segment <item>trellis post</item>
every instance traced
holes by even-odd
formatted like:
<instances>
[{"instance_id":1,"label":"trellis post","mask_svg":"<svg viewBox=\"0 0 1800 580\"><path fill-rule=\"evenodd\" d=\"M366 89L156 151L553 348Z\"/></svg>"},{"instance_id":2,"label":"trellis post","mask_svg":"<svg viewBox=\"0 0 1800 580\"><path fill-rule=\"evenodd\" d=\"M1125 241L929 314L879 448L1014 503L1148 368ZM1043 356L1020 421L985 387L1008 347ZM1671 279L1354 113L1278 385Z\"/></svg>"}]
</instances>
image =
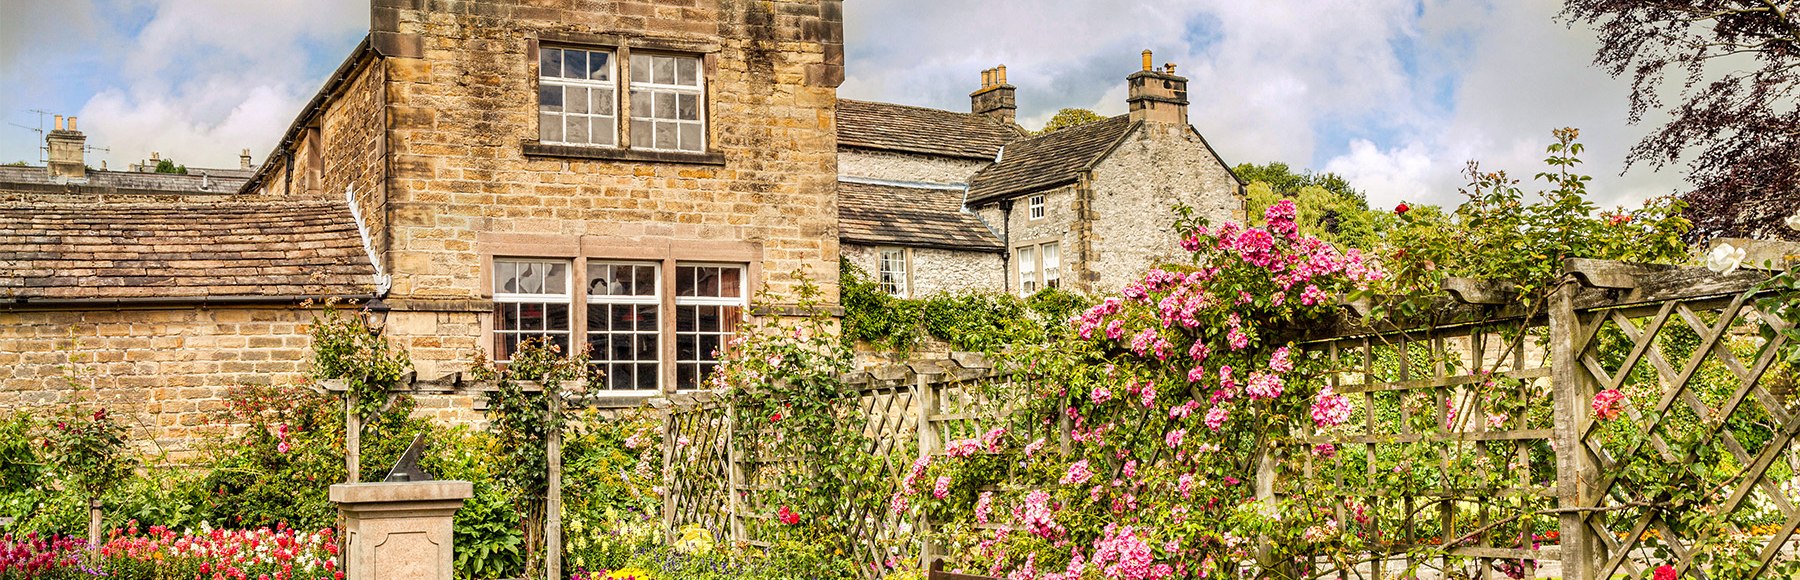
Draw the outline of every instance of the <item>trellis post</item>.
<instances>
[{"instance_id":1,"label":"trellis post","mask_svg":"<svg viewBox=\"0 0 1800 580\"><path fill-rule=\"evenodd\" d=\"M345 429L345 436L346 454L345 458L346 474L346 483L360 483L360 442L361 418L358 412L355 392L346 388L344 395Z\"/></svg>"},{"instance_id":2,"label":"trellis post","mask_svg":"<svg viewBox=\"0 0 1800 580\"><path fill-rule=\"evenodd\" d=\"M553 427L547 435L546 454L548 471L544 531L546 580L561 580L562 535L561 531L562 509L562 415L563 407L559 388L545 388L544 392Z\"/></svg>"},{"instance_id":3,"label":"trellis post","mask_svg":"<svg viewBox=\"0 0 1800 580\"><path fill-rule=\"evenodd\" d=\"M747 541L747 535L743 525L742 512L746 507L739 497L743 479L738 449L735 443L738 417L735 400L728 400L727 404L724 430L726 442L727 499L728 513L727 532L734 543Z\"/></svg>"},{"instance_id":4,"label":"trellis post","mask_svg":"<svg viewBox=\"0 0 1800 580\"><path fill-rule=\"evenodd\" d=\"M662 433L662 458L663 490L662 515L665 543L672 545L675 538L674 529L676 493L676 477L672 469L674 447L679 431L677 427L677 413L671 408L664 411L664 417Z\"/></svg>"},{"instance_id":5,"label":"trellis post","mask_svg":"<svg viewBox=\"0 0 1800 580\"><path fill-rule=\"evenodd\" d=\"M1550 334L1552 353L1552 381L1554 417L1554 441L1558 475L1557 496L1559 509L1570 510L1559 513L1560 541L1559 552L1564 580L1593 580L1600 549L1587 524L1588 514L1577 510L1594 504L1595 471L1582 438L1584 427L1591 418L1588 404L1591 394L1581 371L1577 342L1583 334L1574 306L1574 294L1580 285L1571 279L1555 289L1550 298Z\"/></svg>"},{"instance_id":6,"label":"trellis post","mask_svg":"<svg viewBox=\"0 0 1800 580\"><path fill-rule=\"evenodd\" d=\"M913 387L917 416L918 452L920 458L930 458L941 445L936 429L931 424L932 417L938 414L938 399L927 374L916 374ZM929 520L924 510L920 510L917 525L920 539L920 569L929 569L935 554L935 547L929 537L931 529Z\"/></svg>"}]
</instances>

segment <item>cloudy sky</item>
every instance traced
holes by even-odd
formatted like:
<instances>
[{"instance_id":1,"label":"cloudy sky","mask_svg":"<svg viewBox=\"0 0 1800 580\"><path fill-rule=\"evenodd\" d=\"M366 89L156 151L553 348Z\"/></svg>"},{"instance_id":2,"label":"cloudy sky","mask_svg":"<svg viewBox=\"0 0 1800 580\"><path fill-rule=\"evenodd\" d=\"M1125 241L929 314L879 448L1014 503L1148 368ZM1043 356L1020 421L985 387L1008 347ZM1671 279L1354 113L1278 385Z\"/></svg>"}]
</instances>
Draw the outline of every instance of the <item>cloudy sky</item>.
<instances>
[{"instance_id":1,"label":"cloudy sky","mask_svg":"<svg viewBox=\"0 0 1800 580\"><path fill-rule=\"evenodd\" d=\"M1467 160L1526 179L1538 172L1553 127L1580 127L1596 198L1604 204L1628 204L1683 188L1679 167L1656 173L1642 166L1622 176L1624 152L1648 129L1626 125L1626 85L1589 66L1594 36L1554 21L1557 0L850 0L845 2L849 71L841 96L964 110L984 68L1004 63L1017 90L1021 123L1035 129L1061 107L1085 107L1110 115L1125 112L1124 76L1138 68L1140 50L1149 49L1190 79L1190 119L1230 163L1278 161L1346 176L1381 207L1403 200L1453 204ZM0 0L0 121L0 162L38 161L38 134L38 110L79 116L97 156L117 169L157 151L188 165L235 167L239 150L248 147L259 162L305 102L362 36L367 25L367 0Z\"/></svg>"}]
</instances>

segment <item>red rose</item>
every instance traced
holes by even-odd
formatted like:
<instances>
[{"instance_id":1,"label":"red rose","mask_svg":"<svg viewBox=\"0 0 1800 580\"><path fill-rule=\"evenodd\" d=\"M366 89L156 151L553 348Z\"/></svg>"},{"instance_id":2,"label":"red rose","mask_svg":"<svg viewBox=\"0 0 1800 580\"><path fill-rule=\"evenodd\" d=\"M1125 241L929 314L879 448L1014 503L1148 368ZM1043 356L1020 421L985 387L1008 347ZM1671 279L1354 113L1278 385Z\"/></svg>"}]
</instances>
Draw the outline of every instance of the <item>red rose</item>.
<instances>
[{"instance_id":1,"label":"red rose","mask_svg":"<svg viewBox=\"0 0 1800 580\"><path fill-rule=\"evenodd\" d=\"M96 421L105 419L106 415L106 410L103 408L98 410L94 413L93 417Z\"/></svg>"},{"instance_id":2,"label":"red rose","mask_svg":"<svg viewBox=\"0 0 1800 580\"><path fill-rule=\"evenodd\" d=\"M1653 580L1676 580L1678 575L1674 567L1665 564L1657 567L1654 571Z\"/></svg>"},{"instance_id":3,"label":"red rose","mask_svg":"<svg viewBox=\"0 0 1800 580\"><path fill-rule=\"evenodd\" d=\"M783 417L780 412L775 412L770 418L770 422L773 423L781 421Z\"/></svg>"},{"instance_id":4,"label":"red rose","mask_svg":"<svg viewBox=\"0 0 1800 580\"><path fill-rule=\"evenodd\" d=\"M1395 207L1394 211L1395 215L1401 215L1409 211L1410 211L1410 207L1407 203L1402 202Z\"/></svg>"},{"instance_id":5,"label":"red rose","mask_svg":"<svg viewBox=\"0 0 1800 580\"><path fill-rule=\"evenodd\" d=\"M784 505L779 508L778 513L779 520L784 524L789 525L793 525L798 523L800 519L798 515L787 506Z\"/></svg>"}]
</instances>

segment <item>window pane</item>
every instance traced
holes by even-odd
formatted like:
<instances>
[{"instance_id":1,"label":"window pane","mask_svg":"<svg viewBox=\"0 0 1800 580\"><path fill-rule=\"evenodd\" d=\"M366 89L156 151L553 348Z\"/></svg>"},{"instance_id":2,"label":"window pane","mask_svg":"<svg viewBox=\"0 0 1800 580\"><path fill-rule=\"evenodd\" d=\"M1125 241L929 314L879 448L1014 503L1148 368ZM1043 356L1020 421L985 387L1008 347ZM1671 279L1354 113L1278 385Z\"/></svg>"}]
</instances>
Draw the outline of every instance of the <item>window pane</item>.
<instances>
[{"instance_id":1,"label":"window pane","mask_svg":"<svg viewBox=\"0 0 1800 580\"><path fill-rule=\"evenodd\" d=\"M732 267L722 269L720 279L720 296L727 297L741 297L742 292L741 269Z\"/></svg>"},{"instance_id":2,"label":"window pane","mask_svg":"<svg viewBox=\"0 0 1800 580\"><path fill-rule=\"evenodd\" d=\"M639 120L634 119L631 123L631 146L637 148L647 148L652 147L654 142L653 127L653 123L649 121ZM633 112L634 118L637 110L634 107Z\"/></svg>"},{"instance_id":3,"label":"window pane","mask_svg":"<svg viewBox=\"0 0 1800 580\"><path fill-rule=\"evenodd\" d=\"M680 140L679 149L690 151L700 151L704 149L702 142L701 127L699 124L688 123L680 125L679 136Z\"/></svg>"},{"instance_id":4,"label":"window pane","mask_svg":"<svg viewBox=\"0 0 1800 580\"><path fill-rule=\"evenodd\" d=\"M694 58L680 58L677 62L677 83L682 85L691 86L698 86L697 79L698 59Z\"/></svg>"},{"instance_id":5,"label":"window pane","mask_svg":"<svg viewBox=\"0 0 1800 580\"><path fill-rule=\"evenodd\" d=\"M591 133L590 138L592 143L599 144L612 145L616 143L616 129L614 119L606 117L593 117L592 122Z\"/></svg>"},{"instance_id":6,"label":"window pane","mask_svg":"<svg viewBox=\"0 0 1800 580\"><path fill-rule=\"evenodd\" d=\"M602 332L609 329L608 323L610 319L607 314L608 305L598 304L589 304L587 307L587 323L589 332Z\"/></svg>"},{"instance_id":7,"label":"window pane","mask_svg":"<svg viewBox=\"0 0 1800 580\"><path fill-rule=\"evenodd\" d=\"M542 304L521 304L519 308L519 313L518 328L521 330L542 330L544 321Z\"/></svg>"},{"instance_id":8,"label":"window pane","mask_svg":"<svg viewBox=\"0 0 1800 580\"><path fill-rule=\"evenodd\" d=\"M560 76L560 49L546 48L540 50L540 76L548 78Z\"/></svg>"},{"instance_id":9,"label":"window pane","mask_svg":"<svg viewBox=\"0 0 1800 580\"><path fill-rule=\"evenodd\" d=\"M539 86L539 103L541 112L562 112L564 101L563 87L551 84L545 84Z\"/></svg>"},{"instance_id":10,"label":"window pane","mask_svg":"<svg viewBox=\"0 0 1800 580\"><path fill-rule=\"evenodd\" d=\"M613 330L630 330L636 328L636 309L630 305L610 305L609 312L610 325Z\"/></svg>"},{"instance_id":11,"label":"window pane","mask_svg":"<svg viewBox=\"0 0 1800 580\"><path fill-rule=\"evenodd\" d=\"M635 286L640 294L648 296L655 295L656 283L655 276L656 268L652 266L637 266L634 272Z\"/></svg>"},{"instance_id":12,"label":"window pane","mask_svg":"<svg viewBox=\"0 0 1800 580\"><path fill-rule=\"evenodd\" d=\"M676 82L675 71L675 59L670 57L665 57L659 56L654 58L654 82L658 84L673 84Z\"/></svg>"},{"instance_id":13,"label":"window pane","mask_svg":"<svg viewBox=\"0 0 1800 580\"><path fill-rule=\"evenodd\" d=\"M652 364L640 364L636 366L636 388L640 390L657 390L658 377L657 366Z\"/></svg>"},{"instance_id":14,"label":"window pane","mask_svg":"<svg viewBox=\"0 0 1800 580\"><path fill-rule=\"evenodd\" d=\"M527 262L519 264L518 275L518 292L535 294L541 293L543 286L543 272L540 264Z\"/></svg>"},{"instance_id":15,"label":"window pane","mask_svg":"<svg viewBox=\"0 0 1800 580\"><path fill-rule=\"evenodd\" d=\"M655 135L654 148L661 149L676 149L678 145L676 131L676 124L668 122L657 122L655 125Z\"/></svg>"},{"instance_id":16,"label":"window pane","mask_svg":"<svg viewBox=\"0 0 1800 580\"><path fill-rule=\"evenodd\" d=\"M545 273L545 288L547 293L558 294L566 294L568 291L568 264L564 263L549 263Z\"/></svg>"},{"instance_id":17,"label":"window pane","mask_svg":"<svg viewBox=\"0 0 1800 580\"><path fill-rule=\"evenodd\" d=\"M698 96L693 94L676 94L676 113L675 118L682 120L696 121L699 119L698 102Z\"/></svg>"},{"instance_id":18,"label":"window pane","mask_svg":"<svg viewBox=\"0 0 1800 580\"><path fill-rule=\"evenodd\" d=\"M650 332L654 332L659 330L657 318L657 307L652 305L638 305L636 319L638 324L636 330Z\"/></svg>"},{"instance_id":19,"label":"window pane","mask_svg":"<svg viewBox=\"0 0 1800 580\"><path fill-rule=\"evenodd\" d=\"M549 304L545 306L546 318L545 326L546 330L561 331L566 331L570 329L570 309L569 305L563 304Z\"/></svg>"},{"instance_id":20,"label":"window pane","mask_svg":"<svg viewBox=\"0 0 1800 580\"><path fill-rule=\"evenodd\" d=\"M634 388L635 382L632 371L634 365L624 364L612 364L609 368L609 379L608 383L610 388L621 390L628 390Z\"/></svg>"},{"instance_id":21,"label":"window pane","mask_svg":"<svg viewBox=\"0 0 1800 580\"><path fill-rule=\"evenodd\" d=\"M677 314L677 332L690 332L696 330L698 314L695 306L676 306Z\"/></svg>"},{"instance_id":22,"label":"window pane","mask_svg":"<svg viewBox=\"0 0 1800 580\"><path fill-rule=\"evenodd\" d=\"M678 389L693 389L700 388L696 374L698 371L698 365L690 364L682 364L678 366Z\"/></svg>"},{"instance_id":23,"label":"window pane","mask_svg":"<svg viewBox=\"0 0 1800 580\"><path fill-rule=\"evenodd\" d=\"M565 112L586 114L589 110L589 104L588 89L580 87L564 87L563 103Z\"/></svg>"},{"instance_id":24,"label":"window pane","mask_svg":"<svg viewBox=\"0 0 1800 580\"><path fill-rule=\"evenodd\" d=\"M634 351L634 336L627 334L615 334L611 342L612 349L608 356L608 360L621 361L631 360L631 356Z\"/></svg>"},{"instance_id":25,"label":"window pane","mask_svg":"<svg viewBox=\"0 0 1800 580\"><path fill-rule=\"evenodd\" d=\"M633 83L646 83L651 81L651 57L647 55L637 54L633 54L630 59L631 79Z\"/></svg>"},{"instance_id":26,"label":"window pane","mask_svg":"<svg viewBox=\"0 0 1800 580\"><path fill-rule=\"evenodd\" d=\"M720 339L719 335L711 334L700 334L698 347L702 360L716 360L718 356L718 350L720 343Z\"/></svg>"},{"instance_id":27,"label":"window pane","mask_svg":"<svg viewBox=\"0 0 1800 580\"><path fill-rule=\"evenodd\" d=\"M609 89L594 88L590 90L592 104L591 111L596 114L607 115L615 115L615 99L613 90Z\"/></svg>"},{"instance_id":28,"label":"window pane","mask_svg":"<svg viewBox=\"0 0 1800 580\"><path fill-rule=\"evenodd\" d=\"M589 143L588 118L584 116L568 115L565 119L565 141L572 143Z\"/></svg>"},{"instance_id":29,"label":"window pane","mask_svg":"<svg viewBox=\"0 0 1800 580\"><path fill-rule=\"evenodd\" d=\"M743 309L739 306L726 306L721 308L721 330L726 333L735 333L743 317Z\"/></svg>"},{"instance_id":30,"label":"window pane","mask_svg":"<svg viewBox=\"0 0 1800 580\"><path fill-rule=\"evenodd\" d=\"M496 309L497 323L496 330L517 330L519 327L518 312L518 305L510 303L501 303L496 305Z\"/></svg>"},{"instance_id":31,"label":"window pane","mask_svg":"<svg viewBox=\"0 0 1800 580\"><path fill-rule=\"evenodd\" d=\"M650 334L641 334L636 336L636 355L634 360L645 361L653 361L658 359L660 355L658 344L657 336Z\"/></svg>"},{"instance_id":32,"label":"window pane","mask_svg":"<svg viewBox=\"0 0 1800 580\"><path fill-rule=\"evenodd\" d=\"M697 267L687 266L677 266L676 280L677 296L695 296L695 280Z\"/></svg>"},{"instance_id":33,"label":"window pane","mask_svg":"<svg viewBox=\"0 0 1800 580\"><path fill-rule=\"evenodd\" d=\"M563 140L563 127L562 122L559 116L554 114L540 114L540 140L550 142L559 142Z\"/></svg>"},{"instance_id":34,"label":"window pane","mask_svg":"<svg viewBox=\"0 0 1800 580\"><path fill-rule=\"evenodd\" d=\"M634 119L648 119L652 117L653 113L653 105L652 107L653 94L645 91L633 90L630 95L631 101L631 117Z\"/></svg>"},{"instance_id":35,"label":"window pane","mask_svg":"<svg viewBox=\"0 0 1800 580\"><path fill-rule=\"evenodd\" d=\"M669 92L656 92L652 93L654 101L654 118L661 119L671 119L675 118L676 112L676 94Z\"/></svg>"},{"instance_id":36,"label":"window pane","mask_svg":"<svg viewBox=\"0 0 1800 580\"><path fill-rule=\"evenodd\" d=\"M517 293L516 281L517 269L516 263L508 261L494 261L494 274L495 278L494 291L504 293Z\"/></svg>"},{"instance_id":37,"label":"window pane","mask_svg":"<svg viewBox=\"0 0 1800 580\"><path fill-rule=\"evenodd\" d=\"M611 53L605 52L589 52L588 77L593 80L604 81L610 80L610 69L609 65L611 58Z\"/></svg>"},{"instance_id":38,"label":"window pane","mask_svg":"<svg viewBox=\"0 0 1800 580\"><path fill-rule=\"evenodd\" d=\"M720 330L719 323L719 312L717 306L696 306L697 313L698 331L703 332L717 332Z\"/></svg>"},{"instance_id":39,"label":"window pane","mask_svg":"<svg viewBox=\"0 0 1800 580\"><path fill-rule=\"evenodd\" d=\"M585 78L588 70L588 60L586 51L578 50L564 50L564 54L562 70L567 71L566 77L580 79Z\"/></svg>"},{"instance_id":40,"label":"window pane","mask_svg":"<svg viewBox=\"0 0 1800 580\"><path fill-rule=\"evenodd\" d=\"M712 267L696 268L696 291L701 296L717 297L721 295L719 289L719 274L720 268Z\"/></svg>"},{"instance_id":41,"label":"window pane","mask_svg":"<svg viewBox=\"0 0 1800 580\"><path fill-rule=\"evenodd\" d=\"M698 340L698 336L691 334L682 334L677 336L677 360L696 360L698 354L697 350Z\"/></svg>"}]
</instances>

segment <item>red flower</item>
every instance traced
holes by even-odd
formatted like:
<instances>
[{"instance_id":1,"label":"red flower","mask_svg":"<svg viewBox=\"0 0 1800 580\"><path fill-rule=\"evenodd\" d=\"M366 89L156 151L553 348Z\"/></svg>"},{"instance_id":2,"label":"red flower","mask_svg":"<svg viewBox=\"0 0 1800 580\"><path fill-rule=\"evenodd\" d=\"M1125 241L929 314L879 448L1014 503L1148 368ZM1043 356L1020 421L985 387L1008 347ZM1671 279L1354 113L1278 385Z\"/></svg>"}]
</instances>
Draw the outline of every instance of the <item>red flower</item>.
<instances>
[{"instance_id":1,"label":"red flower","mask_svg":"<svg viewBox=\"0 0 1800 580\"><path fill-rule=\"evenodd\" d=\"M106 415L106 411L103 407L94 413L93 418L97 421L105 419Z\"/></svg>"},{"instance_id":2,"label":"red flower","mask_svg":"<svg viewBox=\"0 0 1800 580\"><path fill-rule=\"evenodd\" d=\"M784 418L780 412L775 412L770 418L770 422L773 423L781 421Z\"/></svg>"},{"instance_id":3,"label":"red flower","mask_svg":"<svg viewBox=\"0 0 1800 580\"><path fill-rule=\"evenodd\" d=\"M1676 580L1678 575L1674 567L1666 564L1657 567L1654 571L1653 580Z\"/></svg>"},{"instance_id":4,"label":"red flower","mask_svg":"<svg viewBox=\"0 0 1800 580\"><path fill-rule=\"evenodd\" d=\"M779 520L784 524L789 525L797 524L800 520L799 515L793 511L788 506L784 505L779 508L778 513Z\"/></svg>"},{"instance_id":5,"label":"red flower","mask_svg":"<svg viewBox=\"0 0 1800 580\"><path fill-rule=\"evenodd\" d=\"M1407 203L1402 202L1395 207L1394 211L1395 215L1401 215L1410 211L1410 207Z\"/></svg>"},{"instance_id":6,"label":"red flower","mask_svg":"<svg viewBox=\"0 0 1800 580\"><path fill-rule=\"evenodd\" d=\"M1630 215L1624 214L1616 214L1608 218L1608 224L1611 226L1619 226L1630 222L1632 218Z\"/></svg>"}]
</instances>

